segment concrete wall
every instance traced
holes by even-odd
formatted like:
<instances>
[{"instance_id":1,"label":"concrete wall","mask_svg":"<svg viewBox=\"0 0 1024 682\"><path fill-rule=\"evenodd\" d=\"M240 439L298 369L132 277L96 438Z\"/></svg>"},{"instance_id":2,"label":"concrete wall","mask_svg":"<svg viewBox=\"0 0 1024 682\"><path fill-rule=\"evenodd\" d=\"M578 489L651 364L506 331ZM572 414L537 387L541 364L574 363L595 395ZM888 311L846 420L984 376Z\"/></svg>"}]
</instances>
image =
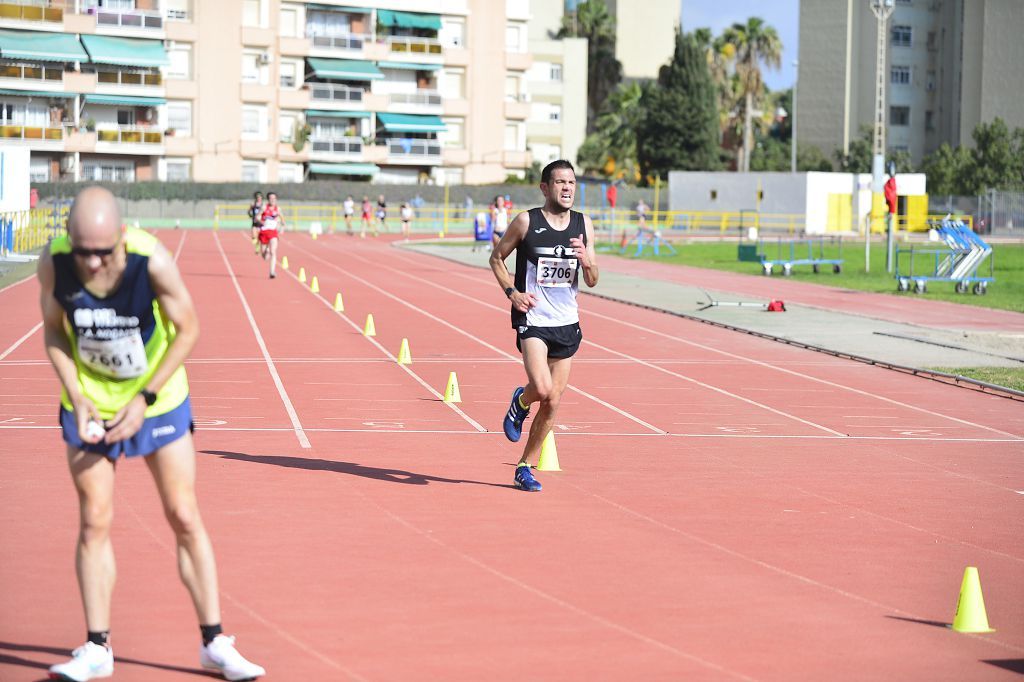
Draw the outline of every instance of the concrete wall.
<instances>
[{"instance_id":1,"label":"concrete wall","mask_svg":"<svg viewBox=\"0 0 1024 682\"><path fill-rule=\"evenodd\" d=\"M24 211L29 209L30 185L29 179L30 167L30 150L26 147L17 147L12 145L5 148L0 148L0 212Z\"/></svg>"},{"instance_id":2,"label":"concrete wall","mask_svg":"<svg viewBox=\"0 0 1024 682\"><path fill-rule=\"evenodd\" d=\"M803 213L805 208L804 196L806 183L805 174L777 173L689 172L673 171L669 173L669 211L728 211L755 210L759 207L763 213ZM762 193L760 205L757 196L759 187Z\"/></svg>"}]
</instances>

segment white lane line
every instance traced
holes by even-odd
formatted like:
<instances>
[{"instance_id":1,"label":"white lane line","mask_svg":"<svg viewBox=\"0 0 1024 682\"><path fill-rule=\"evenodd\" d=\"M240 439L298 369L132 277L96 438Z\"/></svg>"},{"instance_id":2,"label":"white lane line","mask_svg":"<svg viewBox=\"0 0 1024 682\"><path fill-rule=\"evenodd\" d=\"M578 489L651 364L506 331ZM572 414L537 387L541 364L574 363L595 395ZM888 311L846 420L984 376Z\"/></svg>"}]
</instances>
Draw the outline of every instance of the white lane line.
<instances>
[{"instance_id":1,"label":"white lane line","mask_svg":"<svg viewBox=\"0 0 1024 682\"><path fill-rule=\"evenodd\" d=\"M43 326L41 321L34 326L24 335L16 341L2 353L0 353L0 361L1 361L13 352ZM50 364L45 361L38 364Z\"/></svg>"},{"instance_id":2,"label":"white lane line","mask_svg":"<svg viewBox=\"0 0 1024 682\"><path fill-rule=\"evenodd\" d=\"M0 294L6 291L31 280L35 278L35 274L33 273L26 276L22 279L6 286L0 289Z\"/></svg>"},{"instance_id":3,"label":"white lane line","mask_svg":"<svg viewBox=\"0 0 1024 682\"><path fill-rule=\"evenodd\" d=\"M291 422L293 429L302 448L311 448L311 445L280 377L262 336L246 298L239 284L217 234L213 232L214 239L216 244L243 308L274 383Z\"/></svg>"},{"instance_id":4,"label":"white lane line","mask_svg":"<svg viewBox=\"0 0 1024 682\"><path fill-rule=\"evenodd\" d=\"M901 407L946 419L965 425L993 432L1019 440L1024 440L1023 436L937 412L849 386L799 372L780 366L733 353L695 342L633 323L588 309L586 314L613 322L668 339L745 362L806 379L811 381L872 398ZM483 278L456 271L447 272L479 283ZM406 259L400 259L408 262L423 263Z\"/></svg>"},{"instance_id":5,"label":"white lane line","mask_svg":"<svg viewBox=\"0 0 1024 682\"><path fill-rule=\"evenodd\" d=\"M441 318L407 302L400 298L391 294L374 284L300 247L306 254L335 269L347 276L358 281L391 299L427 317L480 344L507 359L517 361L521 359L454 325ZM656 433L663 434L667 432L601 399L596 396L569 383L567 389L590 399L640 425ZM462 296L463 295L431 282L433 287ZM465 298L500 311L496 306L490 306L470 297ZM356 259L365 262L370 262L352 254L347 254ZM385 268L397 272L402 272L391 268ZM407 275L416 279L421 279L411 275Z\"/></svg>"},{"instance_id":6,"label":"white lane line","mask_svg":"<svg viewBox=\"0 0 1024 682\"><path fill-rule=\"evenodd\" d=\"M188 233L187 232L183 232L177 248L174 254L174 261L176 264L178 260L183 248Z\"/></svg>"}]
</instances>

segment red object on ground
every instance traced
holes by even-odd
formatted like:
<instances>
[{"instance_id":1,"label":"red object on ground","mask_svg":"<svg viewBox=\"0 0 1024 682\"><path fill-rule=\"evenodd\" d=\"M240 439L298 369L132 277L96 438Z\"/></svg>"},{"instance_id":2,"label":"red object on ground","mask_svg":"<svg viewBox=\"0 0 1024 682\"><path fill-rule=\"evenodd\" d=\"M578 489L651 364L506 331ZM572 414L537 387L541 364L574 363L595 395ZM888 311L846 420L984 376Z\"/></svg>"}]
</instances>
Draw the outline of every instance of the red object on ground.
<instances>
[{"instance_id":1,"label":"red object on ground","mask_svg":"<svg viewBox=\"0 0 1024 682\"><path fill-rule=\"evenodd\" d=\"M786 310L783 300L773 300L768 303L767 308L767 312L785 312Z\"/></svg>"},{"instance_id":2,"label":"red object on ground","mask_svg":"<svg viewBox=\"0 0 1024 682\"><path fill-rule=\"evenodd\" d=\"M896 182L894 177L890 177L886 182L884 186L884 195L890 214L895 214L897 211L897 202L898 204Z\"/></svg>"}]
</instances>

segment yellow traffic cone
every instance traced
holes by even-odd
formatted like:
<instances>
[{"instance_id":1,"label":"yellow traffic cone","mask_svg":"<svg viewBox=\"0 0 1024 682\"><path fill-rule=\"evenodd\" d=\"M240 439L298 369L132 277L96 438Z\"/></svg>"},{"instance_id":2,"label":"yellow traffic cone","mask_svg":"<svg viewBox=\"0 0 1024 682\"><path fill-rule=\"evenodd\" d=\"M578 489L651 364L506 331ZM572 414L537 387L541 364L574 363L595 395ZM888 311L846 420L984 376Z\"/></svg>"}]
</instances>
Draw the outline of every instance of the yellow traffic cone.
<instances>
[{"instance_id":1,"label":"yellow traffic cone","mask_svg":"<svg viewBox=\"0 0 1024 682\"><path fill-rule=\"evenodd\" d=\"M372 314L368 314L366 320L364 328L364 335L368 337L372 337L376 335L374 322Z\"/></svg>"},{"instance_id":2,"label":"yellow traffic cone","mask_svg":"<svg viewBox=\"0 0 1024 682\"><path fill-rule=\"evenodd\" d=\"M317 240L317 234L318 233L314 232L310 235L312 236L312 240Z\"/></svg>"},{"instance_id":3,"label":"yellow traffic cone","mask_svg":"<svg viewBox=\"0 0 1024 682\"><path fill-rule=\"evenodd\" d=\"M988 633L996 631L989 627L977 567L966 567L959 595L956 613L952 625L953 630L966 633Z\"/></svg>"},{"instance_id":4,"label":"yellow traffic cone","mask_svg":"<svg viewBox=\"0 0 1024 682\"><path fill-rule=\"evenodd\" d=\"M412 359L407 338L403 338L400 347L397 359L398 364L412 364Z\"/></svg>"},{"instance_id":5,"label":"yellow traffic cone","mask_svg":"<svg viewBox=\"0 0 1024 682\"><path fill-rule=\"evenodd\" d=\"M289 267L288 260L287 256L283 256L282 259L281 264L283 269L287 270Z\"/></svg>"},{"instance_id":6,"label":"yellow traffic cone","mask_svg":"<svg viewBox=\"0 0 1024 682\"><path fill-rule=\"evenodd\" d=\"M341 294L337 292L334 302L333 307L334 311L339 312L343 312L344 310L343 300Z\"/></svg>"},{"instance_id":7,"label":"yellow traffic cone","mask_svg":"<svg viewBox=\"0 0 1024 682\"><path fill-rule=\"evenodd\" d=\"M444 402L453 403L461 403L461 397L456 374L453 370L450 374L444 394Z\"/></svg>"},{"instance_id":8,"label":"yellow traffic cone","mask_svg":"<svg viewBox=\"0 0 1024 682\"><path fill-rule=\"evenodd\" d=\"M313 275L310 288L313 293L319 293L320 290L317 277Z\"/></svg>"},{"instance_id":9,"label":"yellow traffic cone","mask_svg":"<svg viewBox=\"0 0 1024 682\"><path fill-rule=\"evenodd\" d=\"M549 431L542 444L540 455L536 466L536 470L541 471L561 471L559 464L556 445L553 431Z\"/></svg>"},{"instance_id":10,"label":"yellow traffic cone","mask_svg":"<svg viewBox=\"0 0 1024 682\"><path fill-rule=\"evenodd\" d=\"M305 267L300 267L299 275L298 278L301 283L305 283L307 281L306 274L304 268Z\"/></svg>"}]
</instances>

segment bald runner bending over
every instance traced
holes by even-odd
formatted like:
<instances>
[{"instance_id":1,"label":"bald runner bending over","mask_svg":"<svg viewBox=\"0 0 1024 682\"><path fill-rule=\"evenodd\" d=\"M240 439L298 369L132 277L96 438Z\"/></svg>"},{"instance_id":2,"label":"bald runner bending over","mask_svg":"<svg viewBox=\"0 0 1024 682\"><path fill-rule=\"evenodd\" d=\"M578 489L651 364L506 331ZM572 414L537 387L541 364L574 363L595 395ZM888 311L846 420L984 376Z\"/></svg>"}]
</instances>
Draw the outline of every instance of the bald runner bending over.
<instances>
[{"instance_id":1,"label":"bald runner bending over","mask_svg":"<svg viewBox=\"0 0 1024 682\"><path fill-rule=\"evenodd\" d=\"M120 456L143 458L156 484L167 519L176 539L179 574L192 599L201 628L200 664L232 680L254 679L266 673L263 668L246 660L234 647L234 638L222 634L215 561L212 546L201 519L195 493L195 455L188 384L183 363L198 340L199 327L192 301L170 253L150 233L123 228L114 195L103 188L91 187L81 191L72 205L66 235L53 239L40 258L39 268L45 349L61 383L60 420L70 473L79 498L80 524L76 552L76 568L87 627L87 642L73 652L72 660L50 667L50 678L78 682L112 675L114 659L109 638L112 595L116 572L111 537L115 467Z\"/></svg>"}]
</instances>

